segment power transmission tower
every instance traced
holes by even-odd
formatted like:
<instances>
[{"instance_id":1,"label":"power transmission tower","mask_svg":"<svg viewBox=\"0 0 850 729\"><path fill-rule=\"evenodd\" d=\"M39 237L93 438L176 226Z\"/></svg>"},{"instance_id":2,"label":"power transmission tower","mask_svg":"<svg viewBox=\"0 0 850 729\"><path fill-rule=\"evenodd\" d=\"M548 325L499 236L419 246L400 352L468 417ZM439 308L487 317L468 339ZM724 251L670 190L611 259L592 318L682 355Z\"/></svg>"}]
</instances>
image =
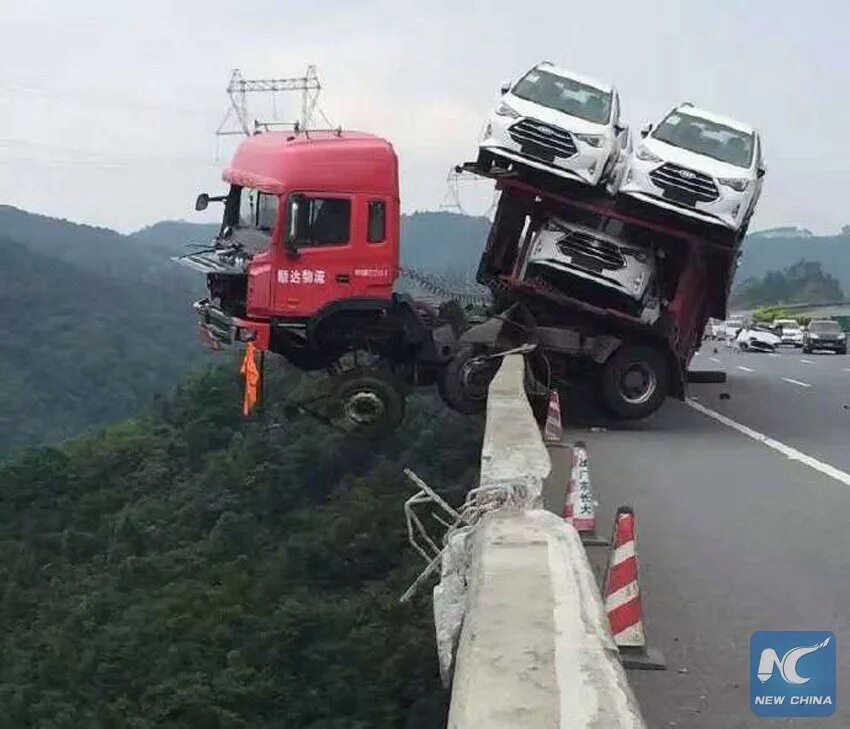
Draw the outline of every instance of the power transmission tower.
<instances>
[{"instance_id":1,"label":"power transmission tower","mask_svg":"<svg viewBox=\"0 0 850 729\"><path fill-rule=\"evenodd\" d=\"M304 76L273 79L245 79L239 69L234 69L226 90L229 98L230 105L223 120L216 131L216 136L241 135L250 135L260 128L275 125L287 125L299 129L308 130L313 124L313 118L316 110L331 127L326 117L318 105L318 98L322 87L318 77L315 65L308 65ZM274 102L274 95L279 92L301 92L301 111L299 120L263 122L250 118L247 95L251 93L260 93L271 94Z\"/></svg>"}]
</instances>

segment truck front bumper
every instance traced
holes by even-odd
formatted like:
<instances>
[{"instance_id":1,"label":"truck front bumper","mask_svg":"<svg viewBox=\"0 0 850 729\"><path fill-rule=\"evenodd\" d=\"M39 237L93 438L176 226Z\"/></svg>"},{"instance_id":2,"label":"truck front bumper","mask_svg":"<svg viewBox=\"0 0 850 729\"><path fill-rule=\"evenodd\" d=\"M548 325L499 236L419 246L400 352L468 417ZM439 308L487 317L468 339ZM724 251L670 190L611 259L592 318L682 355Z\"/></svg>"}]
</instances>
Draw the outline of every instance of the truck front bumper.
<instances>
[{"instance_id":1,"label":"truck front bumper","mask_svg":"<svg viewBox=\"0 0 850 729\"><path fill-rule=\"evenodd\" d=\"M200 339L212 349L218 350L237 342L253 342L258 349L265 350L269 349L270 333L270 323L266 321L250 320L232 316L228 314L208 299L201 299L192 304L199 318L198 326Z\"/></svg>"}]
</instances>

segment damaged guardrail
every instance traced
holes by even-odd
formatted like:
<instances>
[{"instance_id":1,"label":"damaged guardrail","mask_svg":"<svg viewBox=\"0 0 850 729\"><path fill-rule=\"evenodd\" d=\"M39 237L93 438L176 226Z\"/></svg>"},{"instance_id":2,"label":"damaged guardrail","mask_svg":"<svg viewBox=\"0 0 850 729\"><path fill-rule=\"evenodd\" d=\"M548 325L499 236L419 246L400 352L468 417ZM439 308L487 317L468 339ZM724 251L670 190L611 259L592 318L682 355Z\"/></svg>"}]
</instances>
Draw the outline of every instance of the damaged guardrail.
<instances>
[{"instance_id":1,"label":"damaged guardrail","mask_svg":"<svg viewBox=\"0 0 850 729\"><path fill-rule=\"evenodd\" d=\"M440 567L440 582L434 589L434 613L441 670L445 682L452 681L448 729L483 729L557 727L564 729L616 728L645 729L645 724L625 676L590 565L576 528L542 508L543 481L552 466L525 393L523 356L507 355L490 387L479 487L470 492L463 507L456 511L444 503L438 505L446 512L448 530L440 549L432 540L422 555L431 560L427 574ZM433 492L420 481L420 491L407 505L429 501ZM423 524L407 515L412 537Z\"/></svg>"}]
</instances>

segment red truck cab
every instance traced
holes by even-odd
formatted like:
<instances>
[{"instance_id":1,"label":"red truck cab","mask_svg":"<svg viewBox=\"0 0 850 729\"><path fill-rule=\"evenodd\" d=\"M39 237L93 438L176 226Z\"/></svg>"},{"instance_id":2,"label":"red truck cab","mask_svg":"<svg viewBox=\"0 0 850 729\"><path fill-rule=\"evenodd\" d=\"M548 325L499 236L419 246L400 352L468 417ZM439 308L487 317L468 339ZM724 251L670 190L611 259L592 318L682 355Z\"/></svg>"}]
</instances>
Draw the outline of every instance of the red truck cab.
<instances>
[{"instance_id":1,"label":"red truck cab","mask_svg":"<svg viewBox=\"0 0 850 729\"><path fill-rule=\"evenodd\" d=\"M222 178L231 185L221 237L242 240L252 255L247 267L245 318L264 320L275 318L302 319L314 317L330 304L350 299L390 299L398 270L399 244L398 160L390 143L377 137L355 132L331 132L289 133L274 132L255 135L243 141Z\"/></svg>"}]
</instances>

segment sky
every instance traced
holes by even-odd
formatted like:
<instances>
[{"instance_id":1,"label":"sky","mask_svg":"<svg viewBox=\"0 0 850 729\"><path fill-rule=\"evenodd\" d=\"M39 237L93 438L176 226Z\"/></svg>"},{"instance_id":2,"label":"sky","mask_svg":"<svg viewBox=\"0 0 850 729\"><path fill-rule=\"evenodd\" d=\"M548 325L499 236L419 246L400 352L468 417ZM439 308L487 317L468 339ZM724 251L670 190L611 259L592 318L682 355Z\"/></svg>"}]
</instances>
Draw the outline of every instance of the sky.
<instances>
[{"instance_id":1,"label":"sky","mask_svg":"<svg viewBox=\"0 0 850 729\"><path fill-rule=\"evenodd\" d=\"M827 234L849 223L850 159L847 142L850 119L850 52L846 43L850 6L845 0L709 0L537 1L528 7L514 2L370 0L297 3L281 0L230 1L94 0L78 3L56 0L1 1L0 6L0 204L128 232L164 219L205 220L192 209L198 191L222 192L220 171L237 138L216 141L214 133L228 108L225 90L232 69L240 68L246 78L302 76L308 63L316 65L323 85L319 104L332 123L381 135L391 140L399 154L403 210L434 210L450 201L447 173L456 163L475 158L482 122L498 98L499 86L544 59L618 86L625 120L636 130L684 100L755 125L762 133L767 171L765 190L751 230L794 224ZM461 207L471 214L485 214L492 199L492 182L458 182ZM263 120L296 117L300 98L290 93L252 109Z\"/></svg>"}]
</instances>

